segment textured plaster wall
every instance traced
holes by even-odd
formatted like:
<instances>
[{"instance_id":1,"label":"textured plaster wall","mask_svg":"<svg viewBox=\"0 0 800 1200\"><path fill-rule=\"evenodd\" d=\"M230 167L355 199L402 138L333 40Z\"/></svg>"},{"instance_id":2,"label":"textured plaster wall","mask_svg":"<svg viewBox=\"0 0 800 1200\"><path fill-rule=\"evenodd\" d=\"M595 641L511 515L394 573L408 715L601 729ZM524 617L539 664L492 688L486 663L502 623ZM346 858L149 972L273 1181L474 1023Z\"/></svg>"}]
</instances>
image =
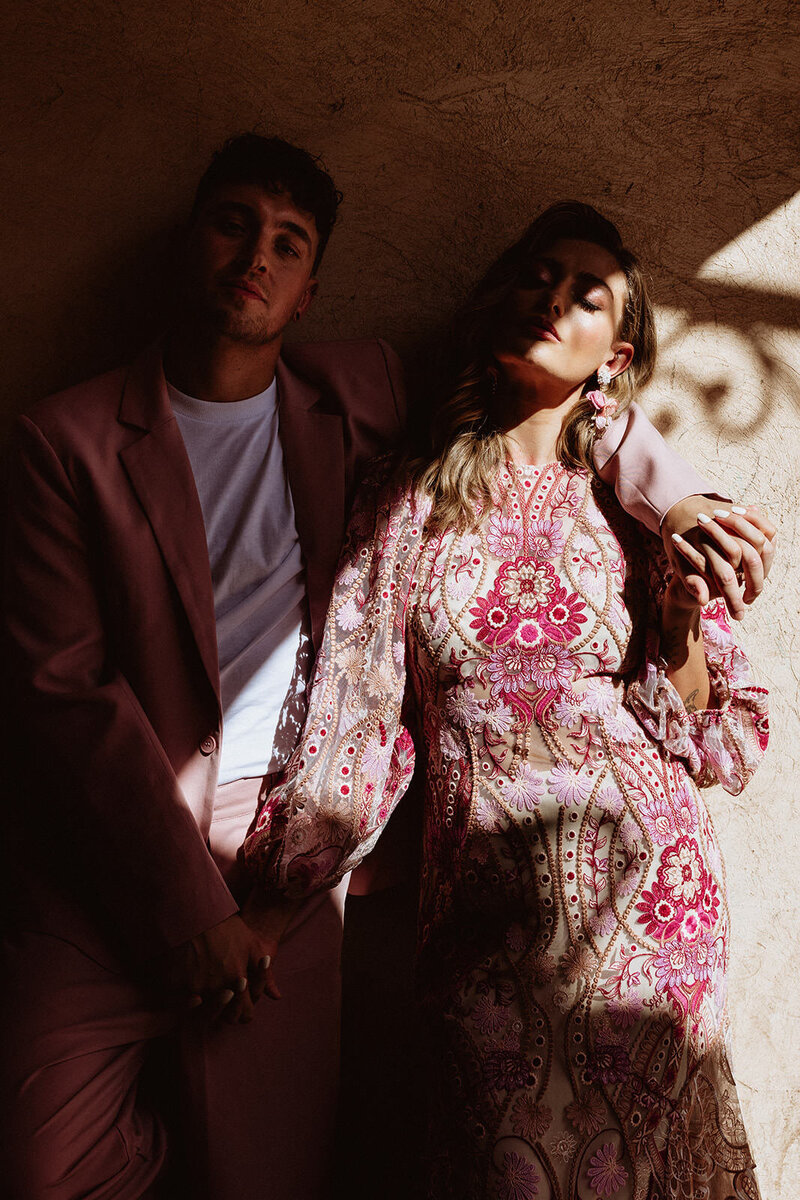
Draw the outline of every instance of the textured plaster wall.
<instances>
[{"instance_id":1,"label":"textured plaster wall","mask_svg":"<svg viewBox=\"0 0 800 1200\"><path fill-rule=\"evenodd\" d=\"M798 822L800 739L797 525L800 508L800 202L797 7L791 0L682 0L511 2L238 0L38 0L13 5L4 19L2 226L4 275L1 424L32 398L120 361L158 325L160 280L174 229L209 153L227 134L247 127L279 132L324 155L347 199L324 267L322 292L302 332L314 338L383 334L408 356L494 254L546 203L568 195L593 201L619 223L653 269L663 349L661 369L644 400L657 423L685 455L740 497L764 502L781 523L781 549L769 588L745 621L744 639L773 698L774 732L769 760L744 797L711 797L727 859L735 923L731 987L735 1064L766 1198L795 1198L800 1180Z\"/></svg>"}]
</instances>

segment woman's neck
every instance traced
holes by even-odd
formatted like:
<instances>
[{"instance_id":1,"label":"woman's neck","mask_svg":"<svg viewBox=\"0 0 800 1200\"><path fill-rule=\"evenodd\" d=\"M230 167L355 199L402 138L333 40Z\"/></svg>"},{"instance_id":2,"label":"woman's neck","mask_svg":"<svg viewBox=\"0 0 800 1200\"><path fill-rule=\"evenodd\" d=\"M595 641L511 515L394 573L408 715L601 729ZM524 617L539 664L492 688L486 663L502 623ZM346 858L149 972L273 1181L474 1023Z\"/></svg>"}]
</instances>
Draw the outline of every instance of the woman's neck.
<instances>
[{"instance_id":1,"label":"woman's neck","mask_svg":"<svg viewBox=\"0 0 800 1200\"><path fill-rule=\"evenodd\" d=\"M515 389L502 396L499 405L499 428L505 437L510 459L517 465L544 465L554 462L557 456L556 449L564 420L580 397L580 389L571 391L566 397L555 395L546 397L529 389Z\"/></svg>"}]
</instances>

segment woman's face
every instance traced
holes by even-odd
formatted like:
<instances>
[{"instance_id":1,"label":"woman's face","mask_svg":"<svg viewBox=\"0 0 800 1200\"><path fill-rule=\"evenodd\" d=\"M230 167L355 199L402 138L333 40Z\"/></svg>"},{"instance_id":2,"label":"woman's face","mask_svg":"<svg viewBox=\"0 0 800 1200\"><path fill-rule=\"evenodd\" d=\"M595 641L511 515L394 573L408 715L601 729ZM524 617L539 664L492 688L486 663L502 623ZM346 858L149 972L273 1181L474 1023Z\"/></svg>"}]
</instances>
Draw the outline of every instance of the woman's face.
<instances>
[{"instance_id":1,"label":"woman's face","mask_svg":"<svg viewBox=\"0 0 800 1200\"><path fill-rule=\"evenodd\" d=\"M633 357L633 346L617 338L627 296L626 278L612 253L593 243L576 239L562 239L524 265L517 284L503 308L494 342L494 353L510 380L521 385L536 386L555 381L569 392L581 386L606 362L614 376L624 370Z\"/></svg>"}]
</instances>

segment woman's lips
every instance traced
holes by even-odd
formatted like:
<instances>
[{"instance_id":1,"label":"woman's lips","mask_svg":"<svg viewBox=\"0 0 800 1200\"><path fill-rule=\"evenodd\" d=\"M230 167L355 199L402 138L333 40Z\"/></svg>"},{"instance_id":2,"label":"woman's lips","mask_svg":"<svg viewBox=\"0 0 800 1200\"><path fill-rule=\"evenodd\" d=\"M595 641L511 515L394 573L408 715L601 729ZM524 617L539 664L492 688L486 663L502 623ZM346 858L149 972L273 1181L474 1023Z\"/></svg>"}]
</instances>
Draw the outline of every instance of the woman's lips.
<instances>
[{"instance_id":1,"label":"woman's lips","mask_svg":"<svg viewBox=\"0 0 800 1200\"><path fill-rule=\"evenodd\" d=\"M535 320L526 322L523 328L524 333L531 337L541 340L546 340L556 342L561 340L553 325L546 321Z\"/></svg>"}]
</instances>

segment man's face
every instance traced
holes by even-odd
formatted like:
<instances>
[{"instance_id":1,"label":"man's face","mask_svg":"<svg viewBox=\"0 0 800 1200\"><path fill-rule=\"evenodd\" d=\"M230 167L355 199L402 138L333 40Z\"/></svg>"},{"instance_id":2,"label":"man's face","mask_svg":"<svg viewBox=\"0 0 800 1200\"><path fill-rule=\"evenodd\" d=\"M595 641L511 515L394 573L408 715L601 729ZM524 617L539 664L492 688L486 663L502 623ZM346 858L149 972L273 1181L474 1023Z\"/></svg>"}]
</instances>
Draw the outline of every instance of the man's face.
<instances>
[{"instance_id":1,"label":"man's face","mask_svg":"<svg viewBox=\"0 0 800 1200\"><path fill-rule=\"evenodd\" d=\"M248 345L264 345L276 339L295 316L303 316L318 286L312 272L319 239L313 216L298 209L286 193L273 194L256 185L239 184L218 188L199 209L187 238L182 295L183 306L217 334Z\"/></svg>"}]
</instances>

